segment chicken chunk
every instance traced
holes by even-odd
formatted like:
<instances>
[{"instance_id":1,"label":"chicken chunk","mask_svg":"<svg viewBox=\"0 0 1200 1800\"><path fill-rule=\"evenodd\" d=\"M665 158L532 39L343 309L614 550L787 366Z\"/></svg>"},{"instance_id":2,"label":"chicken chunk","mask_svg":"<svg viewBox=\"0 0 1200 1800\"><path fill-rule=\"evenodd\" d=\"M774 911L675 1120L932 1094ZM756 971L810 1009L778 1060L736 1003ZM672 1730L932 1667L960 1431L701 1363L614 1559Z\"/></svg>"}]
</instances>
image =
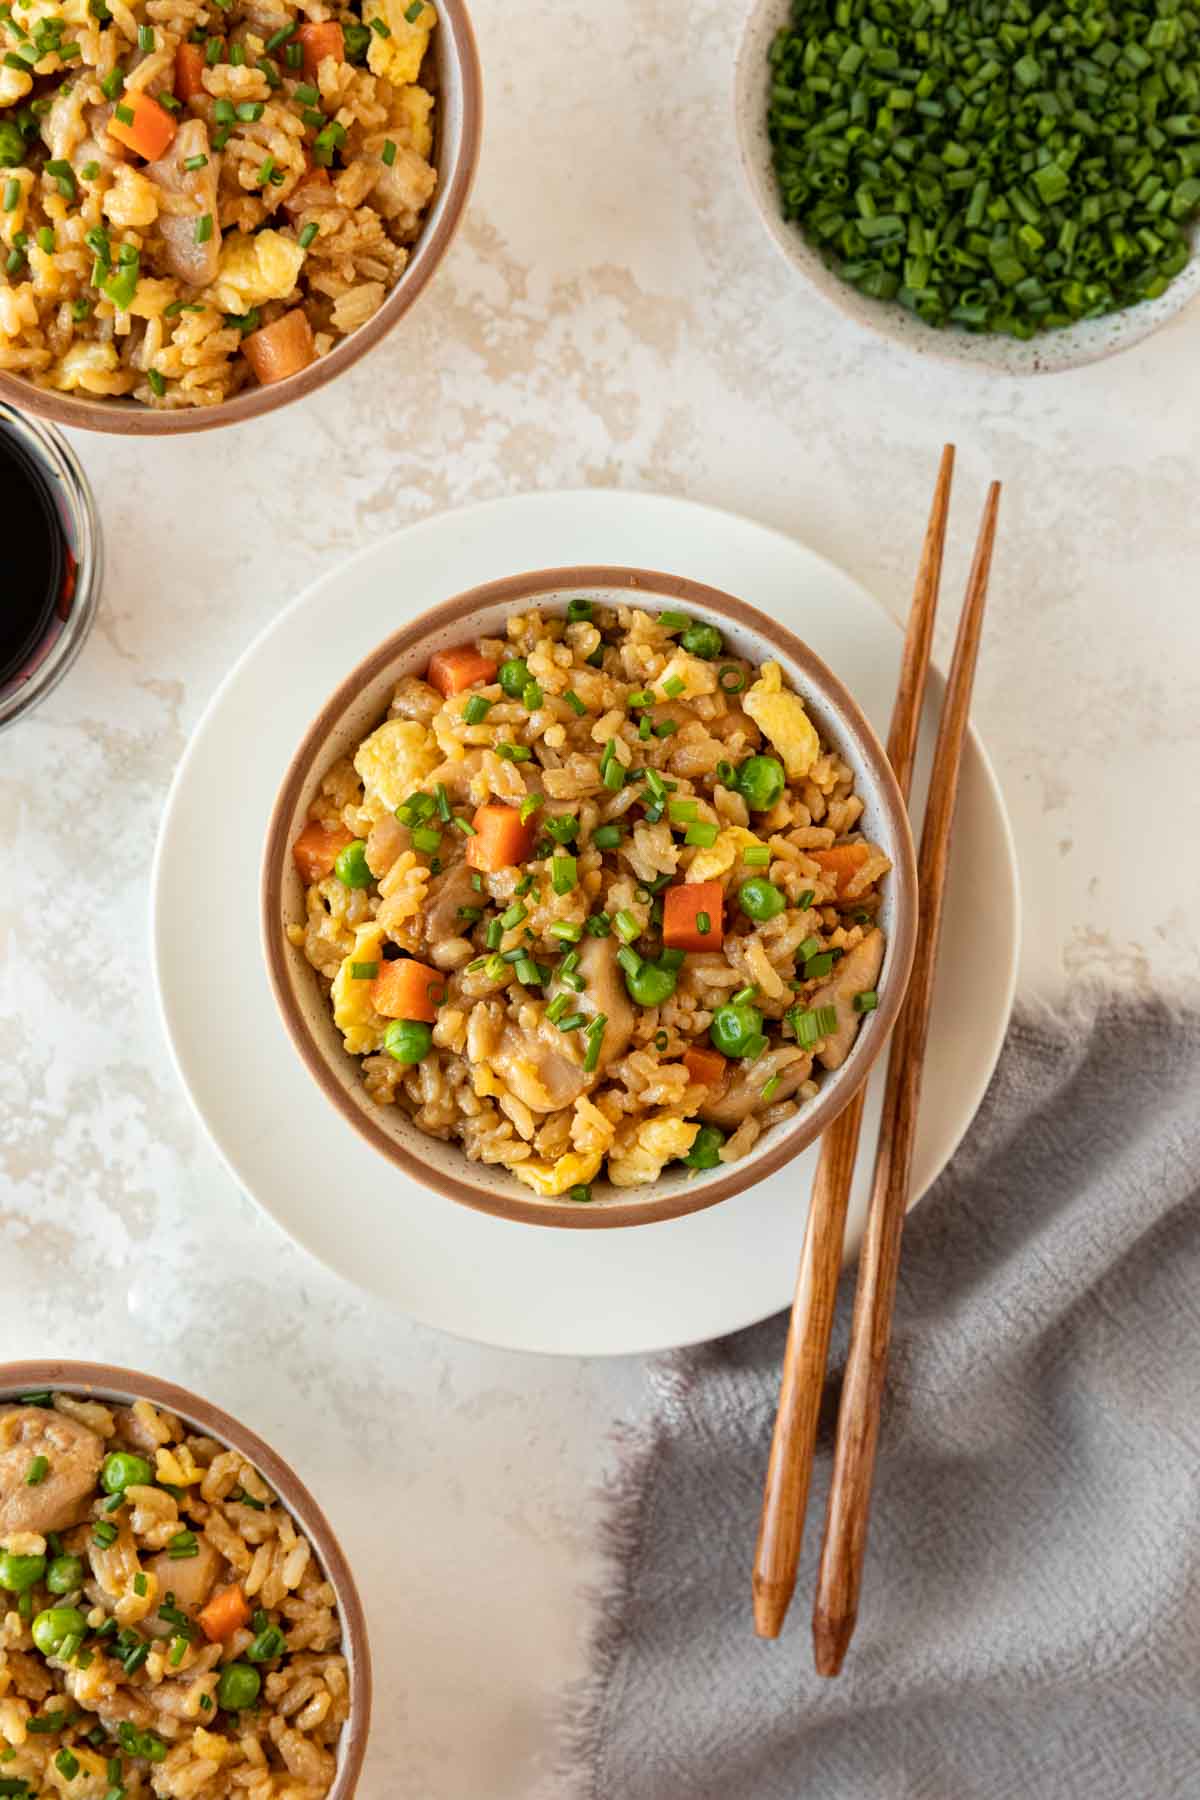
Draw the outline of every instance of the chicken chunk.
<instances>
[{"instance_id":1,"label":"chicken chunk","mask_svg":"<svg viewBox=\"0 0 1200 1800\"><path fill-rule=\"evenodd\" d=\"M426 942L432 947L444 940L460 937L465 922L460 915L462 908L480 904L480 898L473 886L471 868L463 859L431 881L427 890L428 898L423 920Z\"/></svg>"},{"instance_id":2,"label":"chicken chunk","mask_svg":"<svg viewBox=\"0 0 1200 1800\"><path fill-rule=\"evenodd\" d=\"M589 936L582 945L579 972L585 983L585 990L578 995L579 1009L594 1015L603 1013L607 1021L601 1046L598 1068L600 1073L625 1052L632 1036L636 1016L617 959L617 941L615 937L600 939Z\"/></svg>"},{"instance_id":3,"label":"chicken chunk","mask_svg":"<svg viewBox=\"0 0 1200 1800\"><path fill-rule=\"evenodd\" d=\"M14 1532L44 1533L65 1530L86 1516L88 1504L104 1454L102 1438L67 1415L39 1407L28 1406L11 1409L0 1415L0 1542ZM46 1459L47 1469L42 1481L30 1486L26 1480L31 1463L39 1456Z\"/></svg>"},{"instance_id":4,"label":"chicken chunk","mask_svg":"<svg viewBox=\"0 0 1200 1800\"><path fill-rule=\"evenodd\" d=\"M732 1132L752 1113L791 1097L812 1072L812 1057L795 1045L789 1044L767 1052L750 1064L739 1063L722 1088L712 1091L698 1114L704 1121ZM763 1089L774 1077L779 1081L768 1101L763 1100Z\"/></svg>"},{"instance_id":5,"label":"chicken chunk","mask_svg":"<svg viewBox=\"0 0 1200 1800\"><path fill-rule=\"evenodd\" d=\"M571 1053L570 1039L543 1022L534 1033L510 1023L505 1026L492 1058L493 1068L510 1092L534 1113L548 1113L572 1106L592 1081Z\"/></svg>"},{"instance_id":6,"label":"chicken chunk","mask_svg":"<svg viewBox=\"0 0 1200 1800\"><path fill-rule=\"evenodd\" d=\"M217 278L221 246L217 198L221 157L210 149L207 127L203 119L191 118L181 125L164 156L144 166L143 174L158 186L162 195L158 227L164 241L168 268L178 279L194 287L205 287ZM196 242L196 220L207 214L212 218L212 233L204 243ZM204 166L190 170L185 164L203 156Z\"/></svg>"},{"instance_id":7,"label":"chicken chunk","mask_svg":"<svg viewBox=\"0 0 1200 1800\"><path fill-rule=\"evenodd\" d=\"M159 1597L172 1593L176 1605L193 1616L209 1599L223 1564L223 1557L204 1536L198 1536L198 1554L193 1557L172 1558L166 1550L151 1558L146 1565L147 1570L157 1578ZM153 1614L143 1624L142 1629L153 1636L169 1636L175 1627Z\"/></svg>"},{"instance_id":8,"label":"chicken chunk","mask_svg":"<svg viewBox=\"0 0 1200 1800\"><path fill-rule=\"evenodd\" d=\"M854 996L875 988L882 964L885 944L883 932L877 928L869 932L863 940L838 961L829 980L811 995L807 1003L810 1008L833 1007L837 1015L837 1027L833 1034L825 1039L818 1053L819 1059L827 1069L837 1069L845 1061L855 1040L863 1016L853 1006Z\"/></svg>"}]
</instances>

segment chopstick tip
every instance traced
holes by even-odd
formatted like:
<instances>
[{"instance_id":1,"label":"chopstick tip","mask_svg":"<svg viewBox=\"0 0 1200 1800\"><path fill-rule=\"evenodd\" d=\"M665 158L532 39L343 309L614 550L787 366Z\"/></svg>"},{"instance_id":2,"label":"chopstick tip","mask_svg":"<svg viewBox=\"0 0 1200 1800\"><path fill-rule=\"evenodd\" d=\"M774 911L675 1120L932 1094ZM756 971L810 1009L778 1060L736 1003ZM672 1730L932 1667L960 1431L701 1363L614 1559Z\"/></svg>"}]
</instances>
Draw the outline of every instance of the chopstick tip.
<instances>
[{"instance_id":1,"label":"chopstick tip","mask_svg":"<svg viewBox=\"0 0 1200 1800\"><path fill-rule=\"evenodd\" d=\"M814 1665L817 1673L826 1678L836 1678L841 1672L856 1623L855 1619L833 1618L819 1609L814 1611L812 1626Z\"/></svg>"},{"instance_id":2,"label":"chopstick tip","mask_svg":"<svg viewBox=\"0 0 1200 1800\"><path fill-rule=\"evenodd\" d=\"M794 1581L790 1583L760 1581L756 1576L753 1586L753 1615L756 1635L763 1639L773 1640L779 1638L788 1610L794 1589Z\"/></svg>"}]
</instances>

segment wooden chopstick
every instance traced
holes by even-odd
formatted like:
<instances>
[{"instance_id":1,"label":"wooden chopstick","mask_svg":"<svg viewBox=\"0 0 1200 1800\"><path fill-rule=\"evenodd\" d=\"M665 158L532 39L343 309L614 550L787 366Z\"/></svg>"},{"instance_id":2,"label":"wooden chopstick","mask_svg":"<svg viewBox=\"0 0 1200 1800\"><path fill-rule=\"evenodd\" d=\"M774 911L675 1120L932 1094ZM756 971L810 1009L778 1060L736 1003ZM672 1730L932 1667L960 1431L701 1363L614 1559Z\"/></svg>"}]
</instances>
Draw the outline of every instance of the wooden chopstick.
<instances>
[{"instance_id":1,"label":"wooden chopstick","mask_svg":"<svg viewBox=\"0 0 1200 1800\"><path fill-rule=\"evenodd\" d=\"M856 1624L868 1529L873 1474L930 1013L954 813L997 522L1000 484L990 485L964 602L936 745L918 866L921 918L910 986L893 1038L866 1231L860 1259L850 1342L842 1392L813 1619L814 1661L820 1675L838 1675Z\"/></svg>"},{"instance_id":2,"label":"wooden chopstick","mask_svg":"<svg viewBox=\"0 0 1200 1800\"><path fill-rule=\"evenodd\" d=\"M824 1134L800 1259L783 1366L779 1401L765 1483L752 1580L755 1630L763 1638L779 1636L795 1586L843 1248L846 1215L865 1103L865 1086ZM909 795L939 591L955 455L953 444L943 450L914 589L887 746L888 755L905 802Z\"/></svg>"}]
</instances>

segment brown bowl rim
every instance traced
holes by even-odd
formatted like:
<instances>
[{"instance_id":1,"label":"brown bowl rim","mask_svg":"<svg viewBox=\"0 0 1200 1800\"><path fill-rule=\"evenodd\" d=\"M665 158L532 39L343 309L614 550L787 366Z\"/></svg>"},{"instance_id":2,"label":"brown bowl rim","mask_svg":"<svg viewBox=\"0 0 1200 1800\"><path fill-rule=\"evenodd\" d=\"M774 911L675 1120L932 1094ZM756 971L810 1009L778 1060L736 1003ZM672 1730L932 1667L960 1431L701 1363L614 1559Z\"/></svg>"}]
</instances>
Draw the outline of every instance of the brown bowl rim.
<instances>
[{"instance_id":1,"label":"brown bowl rim","mask_svg":"<svg viewBox=\"0 0 1200 1800\"><path fill-rule=\"evenodd\" d=\"M270 982L284 1025L311 1076L344 1119L373 1147L420 1184L473 1209L512 1221L576 1229L615 1228L680 1218L720 1203L779 1170L827 1129L862 1086L891 1033L907 987L916 940L917 885L915 854L907 812L884 748L845 686L800 638L741 599L693 579L628 566L582 565L532 571L483 583L425 610L365 656L338 686L310 724L286 769L268 824L262 869L260 922ZM497 1194L466 1179L442 1173L390 1138L337 1082L301 1015L288 973L288 957L295 954L282 929L282 891L291 822L299 796L322 743L360 691L397 655L461 619L493 605L529 601L568 587L626 589L704 606L777 645L862 741L893 846L894 924L888 948L890 972L880 1005L867 1019L872 1033L848 1080L824 1085L816 1101L783 1130L767 1151L734 1164L724 1178L697 1188L680 1188L658 1199L606 1203L599 1207Z\"/></svg>"},{"instance_id":2,"label":"brown bowl rim","mask_svg":"<svg viewBox=\"0 0 1200 1800\"><path fill-rule=\"evenodd\" d=\"M149 437L209 431L260 417L306 397L342 374L383 339L412 307L436 273L460 225L473 185L480 156L483 108L482 73L476 37L464 0L437 0L441 15L449 19L461 86L462 126L461 147L446 183L437 220L429 233L420 237L400 279L374 316L306 369L280 383L250 388L213 406L162 410L112 399L79 399L40 387L22 377L0 370L0 396L23 410L66 427L124 436Z\"/></svg>"},{"instance_id":3,"label":"brown bowl rim","mask_svg":"<svg viewBox=\"0 0 1200 1800\"><path fill-rule=\"evenodd\" d=\"M122 1403L120 1396L127 1393L173 1412L244 1453L279 1494L311 1538L328 1579L334 1587L350 1671L351 1709L338 1746L338 1768L326 1800L351 1800L357 1788L367 1744L372 1704L373 1680L365 1614L348 1561L325 1514L296 1472L257 1434L211 1402L175 1383L117 1365L51 1358L0 1363L0 1407L25 1394L47 1389Z\"/></svg>"}]
</instances>

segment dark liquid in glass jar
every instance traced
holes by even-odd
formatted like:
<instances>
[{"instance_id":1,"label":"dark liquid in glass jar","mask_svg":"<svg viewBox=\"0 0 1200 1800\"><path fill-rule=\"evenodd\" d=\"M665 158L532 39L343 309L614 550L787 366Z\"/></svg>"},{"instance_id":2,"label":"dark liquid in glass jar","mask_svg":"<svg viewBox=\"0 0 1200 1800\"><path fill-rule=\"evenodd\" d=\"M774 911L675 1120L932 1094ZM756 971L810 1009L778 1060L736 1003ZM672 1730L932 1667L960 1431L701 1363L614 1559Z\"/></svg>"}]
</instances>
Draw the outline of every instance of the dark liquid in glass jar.
<instances>
[{"instance_id":1,"label":"dark liquid in glass jar","mask_svg":"<svg viewBox=\"0 0 1200 1800\"><path fill-rule=\"evenodd\" d=\"M67 600L71 569L65 537L55 499L47 480L23 446L0 429L0 613L0 687L18 677L56 627L60 603Z\"/></svg>"}]
</instances>

